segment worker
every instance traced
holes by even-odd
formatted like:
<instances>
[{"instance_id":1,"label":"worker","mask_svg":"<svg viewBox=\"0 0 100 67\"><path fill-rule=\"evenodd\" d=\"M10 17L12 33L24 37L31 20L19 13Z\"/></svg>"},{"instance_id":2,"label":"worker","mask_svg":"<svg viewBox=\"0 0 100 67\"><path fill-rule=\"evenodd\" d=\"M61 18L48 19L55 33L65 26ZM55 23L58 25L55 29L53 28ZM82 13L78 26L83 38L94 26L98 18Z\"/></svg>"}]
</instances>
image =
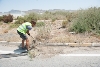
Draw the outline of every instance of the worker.
<instances>
[{"instance_id":1,"label":"worker","mask_svg":"<svg viewBox=\"0 0 100 67\"><path fill-rule=\"evenodd\" d=\"M33 27L36 25L36 21L35 20L31 20L31 22L26 22L22 24L17 28L17 32L20 36L22 39L22 49L27 49L28 52L30 48L29 40L27 36L26 37L26 32L30 37L30 32L29 32L32 28ZM24 45L24 43L26 40L26 45Z\"/></svg>"}]
</instances>

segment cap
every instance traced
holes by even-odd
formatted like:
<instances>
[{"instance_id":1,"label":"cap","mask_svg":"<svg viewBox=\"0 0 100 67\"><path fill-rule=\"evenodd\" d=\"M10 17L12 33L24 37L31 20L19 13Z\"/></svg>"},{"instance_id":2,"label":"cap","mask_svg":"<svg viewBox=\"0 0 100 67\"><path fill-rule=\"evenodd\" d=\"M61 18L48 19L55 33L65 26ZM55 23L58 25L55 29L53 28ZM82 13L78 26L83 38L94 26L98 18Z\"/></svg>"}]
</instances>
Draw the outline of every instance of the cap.
<instances>
[{"instance_id":1,"label":"cap","mask_svg":"<svg viewBox=\"0 0 100 67\"><path fill-rule=\"evenodd\" d=\"M27 29L30 30L32 29L32 26L26 26Z\"/></svg>"}]
</instances>

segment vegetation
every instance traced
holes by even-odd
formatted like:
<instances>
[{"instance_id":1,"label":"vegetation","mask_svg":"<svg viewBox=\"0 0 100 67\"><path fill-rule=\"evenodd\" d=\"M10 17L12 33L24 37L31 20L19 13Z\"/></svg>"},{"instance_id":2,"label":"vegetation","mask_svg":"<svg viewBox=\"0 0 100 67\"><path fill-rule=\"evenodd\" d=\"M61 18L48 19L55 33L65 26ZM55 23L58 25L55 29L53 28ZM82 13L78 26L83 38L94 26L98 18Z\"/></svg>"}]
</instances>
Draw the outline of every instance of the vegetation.
<instances>
[{"instance_id":1,"label":"vegetation","mask_svg":"<svg viewBox=\"0 0 100 67\"><path fill-rule=\"evenodd\" d=\"M62 23L62 27L67 27L65 26L69 23L68 22L71 22L72 24L70 28L69 27L69 31L75 31L77 33L91 32L95 33L100 34L100 7L96 8L97 7L92 7L84 10L82 9L75 11L71 12L65 11L59 11L51 12L47 11L44 13L43 14L31 13L28 14L23 17L19 17L15 20L18 20L16 21L14 26L14 24L10 27L16 27L20 24L25 23L23 22L29 21L30 23L31 19L35 19L36 21L39 20L51 20L53 22L56 20L64 20ZM13 20L13 16L11 15L6 16L8 15L6 15L2 15L4 16L0 16L0 21L4 21L6 23L12 22ZM37 22L36 26L38 27L45 26L45 23L43 22ZM67 21L66 20L67 18Z\"/></svg>"},{"instance_id":2,"label":"vegetation","mask_svg":"<svg viewBox=\"0 0 100 67\"><path fill-rule=\"evenodd\" d=\"M45 41L49 39L50 33L50 29L46 26L42 26L44 27L37 28L38 32L37 36L36 37L37 40L40 41Z\"/></svg>"},{"instance_id":3,"label":"vegetation","mask_svg":"<svg viewBox=\"0 0 100 67\"><path fill-rule=\"evenodd\" d=\"M100 35L100 6L99 8L93 7L95 8L90 8L86 10L80 10L78 11L78 15L76 19L73 23L73 24L70 29L70 31L74 31L78 33L91 32L95 33L99 33Z\"/></svg>"},{"instance_id":4,"label":"vegetation","mask_svg":"<svg viewBox=\"0 0 100 67\"><path fill-rule=\"evenodd\" d=\"M43 22L37 22L36 25L36 27L40 27L45 26L45 23Z\"/></svg>"},{"instance_id":5,"label":"vegetation","mask_svg":"<svg viewBox=\"0 0 100 67\"><path fill-rule=\"evenodd\" d=\"M21 24L10 24L9 29L16 28Z\"/></svg>"},{"instance_id":6,"label":"vegetation","mask_svg":"<svg viewBox=\"0 0 100 67\"><path fill-rule=\"evenodd\" d=\"M25 22L30 22L32 20L30 19L35 19L37 22L37 17L38 19L37 14L33 13L30 14L26 15L23 17L17 17L17 22L16 20L15 24L21 24Z\"/></svg>"},{"instance_id":7,"label":"vegetation","mask_svg":"<svg viewBox=\"0 0 100 67\"><path fill-rule=\"evenodd\" d=\"M9 15L11 14L7 15L0 16L0 21L4 21L6 23L12 22L13 20L13 15Z\"/></svg>"},{"instance_id":8,"label":"vegetation","mask_svg":"<svg viewBox=\"0 0 100 67\"><path fill-rule=\"evenodd\" d=\"M68 20L66 20L62 22L62 28L66 28L67 24L68 24Z\"/></svg>"}]
</instances>

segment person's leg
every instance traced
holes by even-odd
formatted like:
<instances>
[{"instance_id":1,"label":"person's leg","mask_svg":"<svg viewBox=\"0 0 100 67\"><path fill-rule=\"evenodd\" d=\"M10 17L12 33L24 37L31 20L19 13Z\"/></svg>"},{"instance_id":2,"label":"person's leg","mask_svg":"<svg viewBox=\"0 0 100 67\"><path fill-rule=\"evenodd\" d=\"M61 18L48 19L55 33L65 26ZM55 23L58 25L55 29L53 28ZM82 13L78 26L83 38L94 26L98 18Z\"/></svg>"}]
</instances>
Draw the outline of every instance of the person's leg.
<instances>
[{"instance_id":1,"label":"person's leg","mask_svg":"<svg viewBox=\"0 0 100 67\"><path fill-rule=\"evenodd\" d=\"M24 44L25 38L24 34L20 32L17 30L17 32L20 36L22 39L22 45L21 43L22 49L24 48Z\"/></svg>"},{"instance_id":2,"label":"person's leg","mask_svg":"<svg viewBox=\"0 0 100 67\"><path fill-rule=\"evenodd\" d=\"M22 39L22 48L24 48L24 41L26 41Z\"/></svg>"},{"instance_id":3,"label":"person's leg","mask_svg":"<svg viewBox=\"0 0 100 67\"><path fill-rule=\"evenodd\" d=\"M25 48L24 43L26 39L26 43L28 43L28 39L27 41L28 37L26 35L18 31L17 31L20 36L22 39L22 48L24 49ZM26 47L27 49L27 46Z\"/></svg>"},{"instance_id":4,"label":"person's leg","mask_svg":"<svg viewBox=\"0 0 100 67\"><path fill-rule=\"evenodd\" d=\"M26 42L26 47L28 51L30 47L29 43L29 39L27 37Z\"/></svg>"}]
</instances>

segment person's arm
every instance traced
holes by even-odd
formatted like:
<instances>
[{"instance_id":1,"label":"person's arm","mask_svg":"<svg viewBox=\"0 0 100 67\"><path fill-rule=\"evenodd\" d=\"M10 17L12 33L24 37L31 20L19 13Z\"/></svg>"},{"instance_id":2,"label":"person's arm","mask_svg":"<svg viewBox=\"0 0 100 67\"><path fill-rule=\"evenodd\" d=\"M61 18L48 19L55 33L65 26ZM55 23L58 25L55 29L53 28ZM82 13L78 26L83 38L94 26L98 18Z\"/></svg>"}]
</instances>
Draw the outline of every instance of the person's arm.
<instances>
[{"instance_id":1,"label":"person's arm","mask_svg":"<svg viewBox=\"0 0 100 67\"><path fill-rule=\"evenodd\" d=\"M27 34L30 36L29 30L28 29Z\"/></svg>"},{"instance_id":2,"label":"person's arm","mask_svg":"<svg viewBox=\"0 0 100 67\"><path fill-rule=\"evenodd\" d=\"M27 30L28 29L26 33L30 36L29 30L33 29L32 28L32 26L26 26Z\"/></svg>"}]
</instances>

